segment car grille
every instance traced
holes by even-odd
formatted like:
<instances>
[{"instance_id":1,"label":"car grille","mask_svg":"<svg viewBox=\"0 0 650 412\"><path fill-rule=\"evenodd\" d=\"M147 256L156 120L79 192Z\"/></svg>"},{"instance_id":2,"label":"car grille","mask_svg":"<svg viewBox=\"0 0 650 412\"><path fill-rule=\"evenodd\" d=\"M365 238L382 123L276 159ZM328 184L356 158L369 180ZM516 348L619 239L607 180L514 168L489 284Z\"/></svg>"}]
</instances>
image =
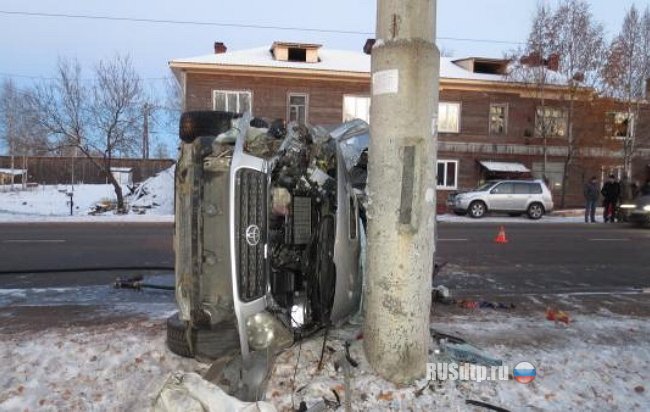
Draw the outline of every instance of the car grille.
<instances>
[{"instance_id":1,"label":"car grille","mask_svg":"<svg viewBox=\"0 0 650 412\"><path fill-rule=\"evenodd\" d=\"M266 291L266 262L264 251L266 241L267 185L266 175L262 172L250 169L241 169L236 172L235 201L235 233L237 273L239 297L243 301L250 301L262 297Z\"/></svg>"}]
</instances>

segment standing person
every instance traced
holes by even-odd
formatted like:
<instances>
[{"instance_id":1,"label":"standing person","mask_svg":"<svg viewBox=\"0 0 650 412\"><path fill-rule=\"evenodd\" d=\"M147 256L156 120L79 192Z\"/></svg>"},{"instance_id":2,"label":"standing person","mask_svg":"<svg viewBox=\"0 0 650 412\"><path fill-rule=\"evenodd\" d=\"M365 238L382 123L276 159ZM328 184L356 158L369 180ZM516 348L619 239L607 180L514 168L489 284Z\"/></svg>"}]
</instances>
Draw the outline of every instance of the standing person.
<instances>
[{"instance_id":1,"label":"standing person","mask_svg":"<svg viewBox=\"0 0 650 412\"><path fill-rule=\"evenodd\" d=\"M585 223L591 222L595 224L595 215L597 202L600 194L598 188L597 178L594 175L589 182L585 183L583 192L585 199Z\"/></svg>"},{"instance_id":2,"label":"standing person","mask_svg":"<svg viewBox=\"0 0 650 412\"><path fill-rule=\"evenodd\" d=\"M618 182L617 183L616 178L612 173L609 177L607 182L603 186L600 193L604 196L603 205L604 209L603 216L605 224L608 221L613 223L615 220L615 211L617 203L619 199L620 193L620 186Z\"/></svg>"}]
</instances>

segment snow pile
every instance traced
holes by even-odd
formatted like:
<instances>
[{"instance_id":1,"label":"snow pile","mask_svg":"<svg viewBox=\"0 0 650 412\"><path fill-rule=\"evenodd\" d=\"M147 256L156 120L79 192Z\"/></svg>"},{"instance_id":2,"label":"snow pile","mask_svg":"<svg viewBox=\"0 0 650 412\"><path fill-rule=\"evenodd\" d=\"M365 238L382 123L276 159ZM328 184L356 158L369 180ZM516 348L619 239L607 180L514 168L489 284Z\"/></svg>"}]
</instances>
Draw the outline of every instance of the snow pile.
<instances>
[{"instance_id":1,"label":"snow pile","mask_svg":"<svg viewBox=\"0 0 650 412\"><path fill-rule=\"evenodd\" d=\"M19 217L70 216L70 209L68 192L73 194L73 216L86 215L89 208L101 200L116 200L113 186L109 184L78 184L73 187L69 185L43 185L26 190L19 190L11 191L7 185L0 189L0 219Z\"/></svg>"},{"instance_id":2,"label":"snow pile","mask_svg":"<svg viewBox=\"0 0 650 412\"><path fill-rule=\"evenodd\" d=\"M10 190L9 186L0 186L0 221L101 221L105 220L132 221L157 221L161 218L165 221L173 221L174 205L174 166L142 182L132 195L128 195L130 189L123 187L125 202L135 210L154 216L149 218L141 216L136 219L127 215L116 215L110 212L95 216L88 216L88 211L101 201L113 202L117 201L113 186L109 184L92 184L64 185L43 185L25 190ZM70 207L68 193L73 193L73 217L70 216Z\"/></svg>"},{"instance_id":3,"label":"snow pile","mask_svg":"<svg viewBox=\"0 0 650 412\"><path fill-rule=\"evenodd\" d=\"M137 188L134 193L127 198L127 200L133 211L143 211L148 214L165 215L172 215L174 212L174 180L175 164L169 168L162 171L141 183Z\"/></svg>"}]
</instances>

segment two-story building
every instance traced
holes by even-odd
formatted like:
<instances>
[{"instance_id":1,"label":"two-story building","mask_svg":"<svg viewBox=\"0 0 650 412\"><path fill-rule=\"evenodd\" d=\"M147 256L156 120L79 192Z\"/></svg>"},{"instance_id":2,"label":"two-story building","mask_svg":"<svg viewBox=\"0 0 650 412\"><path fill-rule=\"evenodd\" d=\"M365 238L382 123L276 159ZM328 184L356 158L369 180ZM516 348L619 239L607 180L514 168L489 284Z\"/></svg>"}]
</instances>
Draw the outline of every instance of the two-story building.
<instances>
[{"instance_id":1,"label":"two-story building","mask_svg":"<svg viewBox=\"0 0 650 412\"><path fill-rule=\"evenodd\" d=\"M582 183L594 174L600 178L612 172L621 174L623 161L621 154L622 140L632 126L637 137L633 179L643 180L650 176L650 151L647 104L640 105L643 114L629 122L627 112L621 106L598 98L591 89L578 89L572 123L568 118L569 92L565 86L549 84L542 89L507 76L508 60L477 58L454 59L442 57L440 67L440 94L438 116L438 148L437 173L438 201L443 204L450 191L474 187L482 181L493 178L546 176L558 204L568 152L569 124L573 124L572 138L577 149L571 151L566 206L582 205ZM331 126L356 117L370 121L370 43L361 52L326 49L317 44L274 42L271 46L231 52L223 43L214 43L214 54L172 60L169 65L182 87L184 110L222 110L242 112L249 111L259 117Z\"/></svg>"}]
</instances>

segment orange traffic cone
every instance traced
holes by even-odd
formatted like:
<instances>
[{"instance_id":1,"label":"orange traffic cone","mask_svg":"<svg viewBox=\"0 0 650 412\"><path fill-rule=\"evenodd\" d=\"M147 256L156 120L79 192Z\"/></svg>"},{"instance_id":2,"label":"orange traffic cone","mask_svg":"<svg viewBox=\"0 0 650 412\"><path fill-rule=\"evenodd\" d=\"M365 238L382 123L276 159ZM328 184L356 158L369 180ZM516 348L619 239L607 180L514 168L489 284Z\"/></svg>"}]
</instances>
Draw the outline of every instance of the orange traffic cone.
<instances>
[{"instance_id":1,"label":"orange traffic cone","mask_svg":"<svg viewBox=\"0 0 650 412\"><path fill-rule=\"evenodd\" d=\"M505 230L503 226L501 226L497 235L494 241L499 244L504 244L508 243L508 241L506 235Z\"/></svg>"}]
</instances>

